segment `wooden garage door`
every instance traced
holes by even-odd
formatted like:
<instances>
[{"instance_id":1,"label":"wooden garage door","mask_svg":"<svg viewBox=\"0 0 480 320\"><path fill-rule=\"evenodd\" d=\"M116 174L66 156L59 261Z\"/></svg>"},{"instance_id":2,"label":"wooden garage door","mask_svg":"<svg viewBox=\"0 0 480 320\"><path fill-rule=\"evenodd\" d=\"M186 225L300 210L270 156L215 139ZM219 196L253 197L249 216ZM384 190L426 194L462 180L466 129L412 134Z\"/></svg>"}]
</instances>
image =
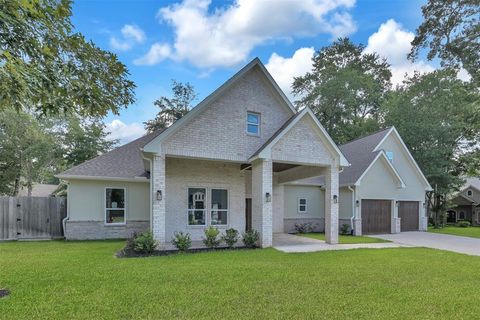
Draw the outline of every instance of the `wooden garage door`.
<instances>
[{"instance_id":1,"label":"wooden garage door","mask_svg":"<svg viewBox=\"0 0 480 320\"><path fill-rule=\"evenodd\" d=\"M401 231L419 231L419 201L400 201L398 209L398 215L401 219L400 224L401 222Z\"/></svg>"},{"instance_id":2,"label":"wooden garage door","mask_svg":"<svg viewBox=\"0 0 480 320\"><path fill-rule=\"evenodd\" d=\"M391 200L369 200L362 200L361 210L362 220L362 230L363 234L370 234L391 233Z\"/></svg>"}]
</instances>

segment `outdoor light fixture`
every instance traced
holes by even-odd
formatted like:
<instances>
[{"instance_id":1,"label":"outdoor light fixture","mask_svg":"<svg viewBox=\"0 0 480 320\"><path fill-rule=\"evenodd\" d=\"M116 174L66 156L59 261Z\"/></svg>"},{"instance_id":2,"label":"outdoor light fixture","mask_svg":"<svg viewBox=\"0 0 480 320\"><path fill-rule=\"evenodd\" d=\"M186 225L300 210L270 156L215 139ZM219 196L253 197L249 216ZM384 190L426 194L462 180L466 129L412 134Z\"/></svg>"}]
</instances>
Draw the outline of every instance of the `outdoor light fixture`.
<instances>
[{"instance_id":1,"label":"outdoor light fixture","mask_svg":"<svg viewBox=\"0 0 480 320\"><path fill-rule=\"evenodd\" d=\"M266 200L266 202L271 202L271 195L268 191L265 196Z\"/></svg>"},{"instance_id":2,"label":"outdoor light fixture","mask_svg":"<svg viewBox=\"0 0 480 320\"><path fill-rule=\"evenodd\" d=\"M338 203L338 196L337 195L333 195L333 199L334 203Z\"/></svg>"},{"instance_id":3,"label":"outdoor light fixture","mask_svg":"<svg viewBox=\"0 0 480 320\"><path fill-rule=\"evenodd\" d=\"M357 200L356 200L355 204L356 202L356 207L359 207L360 206L360 202L361 201Z\"/></svg>"},{"instance_id":4,"label":"outdoor light fixture","mask_svg":"<svg viewBox=\"0 0 480 320\"><path fill-rule=\"evenodd\" d=\"M426 208L427 207L425 202L422 203L423 208Z\"/></svg>"},{"instance_id":5,"label":"outdoor light fixture","mask_svg":"<svg viewBox=\"0 0 480 320\"><path fill-rule=\"evenodd\" d=\"M157 190L156 193L156 197L157 201L161 201L162 199L162 192L161 190Z\"/></svg>"},{"instance_id":6,"label":"outdoor light fixture","mask_svg":"<svg viewBox=\"0 0 480 320\"><path fill-rule=\"evenodd\" d=\"M400 203L401 202L397 201L395 203L396 207L399 207Z\"/></svg>"}]
</instances>

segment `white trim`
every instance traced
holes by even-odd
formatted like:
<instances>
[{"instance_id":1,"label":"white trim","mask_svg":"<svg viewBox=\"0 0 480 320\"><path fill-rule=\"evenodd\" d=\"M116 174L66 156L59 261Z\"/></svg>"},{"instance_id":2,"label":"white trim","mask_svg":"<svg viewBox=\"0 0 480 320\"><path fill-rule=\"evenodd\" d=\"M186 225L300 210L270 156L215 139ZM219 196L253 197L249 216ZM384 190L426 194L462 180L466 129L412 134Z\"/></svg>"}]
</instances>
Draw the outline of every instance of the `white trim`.
<instances>
[{"instance_id":1,"label":"white trim","mask_svg":"<svg viewBox=\"0 0 480 320\"><path fill-rule=\"evenodd\" d=\"M388 168L389 168L400 183L400 186L397 188L405 188L405 184L403 180L397 171L393 166L392 164L386 156L383 150L381 150L364 171L354 184L354 186L359 186L361 185L361 181L367 173L380 158L384 159L386 163Z\"/></svg>"},{"instance_id":2,"label":"white trim","mask_svg":"<svg viewBox=\"0 0 480 320\"><path fill-rule=\"evenodd\" d=\"M292 103L288 99L262 63L259 58L255 58L228 80L219 87L196 106L189 111L186 115L174 123L151 141L144 146L143 150L146 152L158 153L160 148L158 147L161 142L174 133L184 125L191 119L195 118L204 109L209 106L211 102L219 96L230 87L245 74L255 66L258 66L260 70L261 70L287 107L292 113L292 115L296 114L297 112Z\"/></svg>"},{"instance_id":3,"label":"white trim","mask_svg":"<svg viewBox=\"0 0 480 320\"><path fill-rule=\"evenodd\" d=\"M246 126L246 131L247 135L256 137L260 137L261 135L261 113L257 112L249 111L247 109ZM248 118L250 114L258 117L258 123L255 124L248 121ZM248 129L249 125L257 126L258 130L258 132L257 134L249 132Z\"/></svg>"},{"instance_id":4,"label":"white trim","mask_svg":"<svg viewBox=\"0 0 480 320\"><path fill-rule=\"evenodd\" d=\"M340 166L344 167L346 166L350 166L350 164L341 152L337 146L313 113L310 108L306 107L296 115L295 119L288 124L281 132L260 151L258 155L254 156L249 159L249 162L253 162L257 159L269 158L271 151L272 146L276 144L298 121L308 114L320 130L324 136L327 140L331 148L336 152L340 159L339 160Z\"/></svg>"},{"instance_id":5,"label":"white trim","mask_svg":"<svg viewBox=\"0 0 480 320\"><path fill-rule=\"evenodd\" d=\"M376 146L373 151L373 152L378 151L380 147L387 138L392 132L394 132L407 154L409 159L416 169L418 173L424 182L426 186L426 191L431 191L433 190L431 186L426 178L415 160L408 149L400 135L394 126L392 126L388 132Z\"/></svg>"},{"instance_id":6,"label":"white trim","mask_svg":"<svg viewBox=\"0 0 480 320\"><path fill-rule=\"evenodd\" d=\"M308 214L308 203L307 198L303 197L299 197L298 199L297 197L297 213L300 214ZM303 206L305 207L305 210L303 211L300 210L300 207ZM301 200L305 200L305 204L301 204L300 202Z\"/></svg>"},{"instance_id":7,"label":"white trim","mask_svg":"<svg viewBox=\"0 0 480 320\"><path fill-rule=\"evenodd\" d=\"M120 177L98 176L93 176L73 175L56 175L57 178L68 181L71 180L90 180L109 181L130 182L134 182L147 183L151 180L149 179L144 177L124 178Z\"/></svg>"},{"instance_id":8,"label":"white trim","mask_svg":"<svg viewBox=\"0 0 480 320\"><path fill-rule=\"evenodd\" d=\"M108 186L104 188L104 195L103 199L104 203L103 202L104 212L104 225L107 226L113 226L126 225L127 219L127 191L126 187L112 187ZM107 208L106 205L106 200L107 192L106 194L107 189L123 189L124 191L124 207L122 208ZM123 210L124 212L124 222L118 223L108 223L107 220L107 210Z\"/></svg>"}]
</instances>

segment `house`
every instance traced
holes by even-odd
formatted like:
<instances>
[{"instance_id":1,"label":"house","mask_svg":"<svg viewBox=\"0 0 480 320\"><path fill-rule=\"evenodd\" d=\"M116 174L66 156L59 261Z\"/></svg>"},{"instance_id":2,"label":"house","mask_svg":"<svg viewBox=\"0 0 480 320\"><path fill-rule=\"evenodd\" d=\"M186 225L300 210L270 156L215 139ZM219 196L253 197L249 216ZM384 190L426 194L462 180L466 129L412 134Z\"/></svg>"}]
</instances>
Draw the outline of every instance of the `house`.
<instances>
[{"instance_id":1,"label":"house","mask_svg":"<svg viewBox=\"0 0 480 320\"><path fill-rule=\"evenodd\" d=\"M338 147L352 165L343 169L339 175L339 225L347 224L354 235L382 233L397 233L403 231L426 230L428 223L424 207L425 201L425 192L431 190L430 185L415 161L396 129L392 127L353 141ZM316 231L323 231L323 189L324 181L323 177L316 177L288 183L285 187L285 198L290 204L285 203L285 232L293 231L295 223L311 223L316 227Z\"/></svg>"},{"instance_id":2,"label":"house","mask_svg":"<svg viewBox=\"0 0 480 320\"><path fill-rule=\"evenodd\" d=\"M447 210L447 223L456 223L459 221L469 221L473 225L480 225L480 178L472 177L467 178L465 183L460 190L451 200L454 206Z\"/></svg>"},{"instance_id":3,"label":"house","mask_svg":"<svg viewBox=\"0 0 480 320\"><path fill-rule=\"evenodd\" d=\"M91 239L124 238L133 233L151 229L156 239L162 244L169 242L175 232L189 232L194 240L201 240L205 226L215 226L222 230L234 228L240 231L254 229L260 232L262 247L271 246L273 232L293 232L295 224L310 223L319 231L325 232L328 243L337 243L339 225L347 224L355 235L378 233L394 233L413 230L426 230L427 224L424 207L426 193L431 187L395 128L389 128L337 147L309 108L297 111L279 88L259 59L254 59L182 118L164 130L154 132L57 175L68 182L68 217L65 223L66 239Z\"/></svg>"},{"instance_id":4,"label":"house","mask_svg":"<svg viewBox=\"0 0 480 320\"><path fill-rule=\"evenodd\" d=\"M67 239L90 239L123 238L135 232L151 229L155 238L164 246L177 231L189 232L194 240L201 240L205 226L215 226L222 230L234 228L240 231L254 229L260 232L260 246L267 247L272 246L272 232L284 229L285 185L293 181L319 176L323 177L324 228L327 243L338 243L339 184L339 172L346 169L350 164L309 108L298 112L280 89L257 57L185 115L165 130L152 133L57 175L68 183L68 216L65 222L65 235Z\"/></svg>"}]
</instances>

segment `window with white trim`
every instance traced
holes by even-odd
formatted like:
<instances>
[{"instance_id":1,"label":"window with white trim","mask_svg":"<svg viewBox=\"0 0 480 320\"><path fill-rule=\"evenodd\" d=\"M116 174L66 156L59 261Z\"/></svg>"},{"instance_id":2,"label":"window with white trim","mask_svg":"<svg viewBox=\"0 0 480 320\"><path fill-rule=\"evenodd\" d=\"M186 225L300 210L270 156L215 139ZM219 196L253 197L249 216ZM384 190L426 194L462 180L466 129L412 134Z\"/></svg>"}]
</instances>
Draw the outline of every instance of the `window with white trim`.
<instances>
[{"instance_id":1,"label":"window with white trim","mask_svg":"<svg viewBox=\"0 0 480 320\"><path fill-rule=\"evenodd\" d=\"M307 213L307 199L305 198L299 198L298 201L298 213Z\"/></svg>"},{"instance_id":2,"label":"window with white trim","mask_svg":"<svg viewBox=\"0 0 480 320\"><path fill-rule=\"evenodd\" d=\"M467 192L467 196L472 196L473 193L472 190L468 190Z\"/></svg>"},{"instance_id":3,"label":"window with white trim","mask_svg":"<svg viewBox=\"0 0 480 320\"><path fill-rule=\"evenodd\" d=\"M385 153L388 160L392 163L393 163L394 155L395 154L391 151L386 151Z\"/></svg>"},{"instance_id":4,"label":"window with white trim","mask_svg":"<svg viewBox=\"0 0 480 320\"><path fill-rule=\"evenodd\" d=\"M210 225L227 225L228 221L228 191L225 189L211 189L211 206Z\"/></svg>"},{"instance_id":5,"label":"window with white trim","mask_svg":"<svg viewBox=\"0 0 480 320\"><path fill-rule=\"evenodd\" d=\"M125 188L105 188L105 224L124 224L126 220L126 213L125 204L126 192Z\"/></svg>"},{"instance_id":6,"label":"window with white trim","mask_svg":"<svg viewBox=\"0 0 480 320\"><path fill-rule=\"evenodd\" d=\"M194 226L195 225L206 225L206 188L188 188L188 225Z\"/></svg>"},{"instance_id":7,"label":"window with white trim","mask_svg":"<svg viewBox=\"0 0 480 320\"><path fill-rule=\"evenodd\" d=\"M259 113L247 112L247 133L250 135L259 136L260 134L260 115Z\"/></svg>"}]
</instances>

